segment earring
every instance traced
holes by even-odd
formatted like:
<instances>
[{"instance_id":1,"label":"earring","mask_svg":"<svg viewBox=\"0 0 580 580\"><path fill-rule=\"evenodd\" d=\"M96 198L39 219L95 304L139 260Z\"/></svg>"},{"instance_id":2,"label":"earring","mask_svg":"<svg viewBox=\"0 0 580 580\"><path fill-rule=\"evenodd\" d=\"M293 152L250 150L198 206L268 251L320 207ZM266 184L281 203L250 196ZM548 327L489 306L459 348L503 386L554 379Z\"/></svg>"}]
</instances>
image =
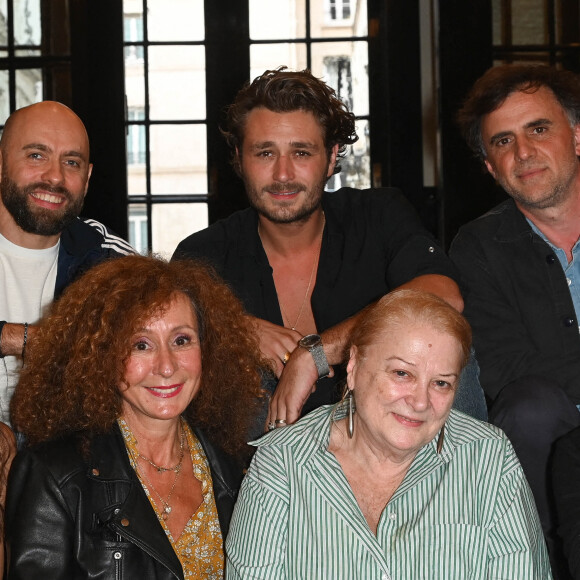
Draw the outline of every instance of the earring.
<instances>
[{"instance_id":1,"label":"earring","mask_svg":"<svg viewBox=\"0 0 580 580\"><path fill-rule=\"evenodd\" d=\"M354 423L353 419L354 409L354 397L353 390L349 389L347 394L348 412L348 436L352 439L354 431Z\"/></svg>"},{"instance_id":2,"label":"earring","mask_svg":"<svg viewBox=\"0 0 580 580\"><path fill-rule=\"evenodd\" d=\"M436 449L438 455L441 451L443 446L444 438L445 424L443 424L438 437Z\"/></svg>"}]
</instances>

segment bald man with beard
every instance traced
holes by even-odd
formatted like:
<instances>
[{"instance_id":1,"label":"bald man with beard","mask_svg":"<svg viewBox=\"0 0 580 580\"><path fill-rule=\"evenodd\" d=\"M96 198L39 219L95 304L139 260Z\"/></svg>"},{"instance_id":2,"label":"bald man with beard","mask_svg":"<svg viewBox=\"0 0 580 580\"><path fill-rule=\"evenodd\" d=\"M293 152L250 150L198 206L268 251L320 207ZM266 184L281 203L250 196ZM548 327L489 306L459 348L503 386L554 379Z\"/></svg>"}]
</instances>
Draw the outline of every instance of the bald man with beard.
<instances>
[{"instance_id":1,"label":"bald man with beard","mask_svg":"<svg viewBox=\"0 0 580 580\"><path fill-rule=\"evenodd\" d=\"M16 110L7 120L0 142L0 355L0 420L9 421L9 402L16 383L24 355L26 343L34 331L34 326L46 308L70 283L91 266L107 258L132 253L132 247L97 221L79 218L87 191L92 168L89 158L89 144L87 132L81 120L71 109L57 102L45 101Z\"/></svg>"}]
</instances>

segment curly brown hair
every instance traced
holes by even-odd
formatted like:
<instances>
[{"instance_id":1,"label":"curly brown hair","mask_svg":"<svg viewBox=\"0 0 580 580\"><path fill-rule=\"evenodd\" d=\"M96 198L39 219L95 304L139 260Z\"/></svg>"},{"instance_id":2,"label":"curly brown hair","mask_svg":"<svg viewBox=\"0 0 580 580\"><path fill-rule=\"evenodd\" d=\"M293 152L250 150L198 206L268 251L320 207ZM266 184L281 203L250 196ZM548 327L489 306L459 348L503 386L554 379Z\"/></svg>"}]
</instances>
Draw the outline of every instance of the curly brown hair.
<instances>
[{"instance_id":1,"label":"curly brown hair","mask_svg":"<svg viewBox=\"0 0 580 580\"><path fill-rule=\"evenodd\" d=\"M347 145L355 143L358 139L355 126L355 116L337 96L334 90L307 70L299 71L290 71L284 65L274 70L267 70L239 91L234 101L227 110L226 125L221 131L232 150L232 166L241 177L240 151L243 143L246 120L249 113L256 108L264 108L277 113L291 112L299 110L312 113L323 130L324 142L328 156L335 145L339 145L336 161L344 157ZM337 162L333 173L341 172L340 164Z\"/></svg>"},{"instance_id":2,"label":"curly brown hair","mask_svg":"<svg viewBox=\"0 0 580 580\"><path fill-rule=\"evenodd\" d=\"M108 261L94 267L68 288L43 320L27 346L26 361L11 403L12 423L33 444L73 433L88 437L109 431L121 412L122 399L119 387L123 383L126 363L130 355L132 334L147 320L164 312L177 293L186 294L198 319L202 358L201 390L183 414L199 427L227 452L240 455L247 451L246 439L250 422L257 416L261 390L260 368L264 365L252 324L235 296L210 268L192 260L168 262L157 258L134 255Z\"/></svg>"}]
</instances>

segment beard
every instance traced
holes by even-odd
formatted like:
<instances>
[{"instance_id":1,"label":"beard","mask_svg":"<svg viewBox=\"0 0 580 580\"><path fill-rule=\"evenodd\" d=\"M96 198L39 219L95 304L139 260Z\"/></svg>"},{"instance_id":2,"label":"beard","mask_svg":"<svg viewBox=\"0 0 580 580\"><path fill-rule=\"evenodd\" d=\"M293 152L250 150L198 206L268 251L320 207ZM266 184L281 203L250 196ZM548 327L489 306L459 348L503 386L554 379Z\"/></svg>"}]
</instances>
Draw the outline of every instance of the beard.
<instances>
[{"instance_id":1,"label":"beard","mask_svg":"<svg viewBox=\"0 0 580 580\"><path fill-rule=\"evenodd\" d=\"M18 226L24 231L31 234L46 236L51 236L59 234L78 216L82 210L84 199L83 195L76 197L67 189L63 187L55 187L39 182L20 187L4 174L0 184L0 196L4 205ZM50 210L39 207L34 207L29 201L29 195L38 188L48 192L64 196L66 200L64 211Z\"/></svg>"},{"instance_id":2,"label":"beard","mask_svg":"<svg viewBox=\"0 0 580 580\"><path fill-rule=\"evenodd\" d=\"M566 196L568 188L558 183L541 198L536 200L532 199L523 192L519 190L512 188L508 190L504 186L504 190L521 206L531 211L547 209L551 207L556 207L568 196Z\"/></svg>"},{"instance_id":3,"label":"beard","mask_svg":"<svg viewBox=\"0 0 580 580\"><path fill-rule=\"evenodd\" d=\"M253 186L251 182L244 177L245 186L249 203L259 214L273 223L282 224L305 222L321 207L322 197L327 180L325 171L324 178L308 190L306 185L298 182L291 182L285 183L275 182L259 189ZM304 192L304 201L296 207L294 202L285 204L281 199L276 207L268 207L263 200L270 192L287 192L290 191Z\"/></svg>"}]
</instances>

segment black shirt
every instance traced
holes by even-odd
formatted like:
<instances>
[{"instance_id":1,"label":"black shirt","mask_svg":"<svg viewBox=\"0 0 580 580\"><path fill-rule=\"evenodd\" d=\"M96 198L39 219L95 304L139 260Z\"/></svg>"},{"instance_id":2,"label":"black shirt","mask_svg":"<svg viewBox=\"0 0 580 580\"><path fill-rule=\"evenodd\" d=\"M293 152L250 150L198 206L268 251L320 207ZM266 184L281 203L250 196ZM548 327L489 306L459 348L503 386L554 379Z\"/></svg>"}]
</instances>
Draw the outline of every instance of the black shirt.
<instances>
[{"instance_id":1,"label":"black shirt","mask_svg":"<svg viewBox=\"0 0 580 580\"><path fill-rule=\"evenodd\" d=\"M326 220L315 286L312 293L311 306L318 331L323 332L355 314L393 289L420 275L437 274L456 279L454 268L431 234L423 227L415 211L399 190L393 188L362 190L343 188L335 192L324 192L322 204ZM251 315L282 326L283 322L270 265L258 234L258 214L253 208L238 212L183 240L176 249L173 259L192 258L203 259L211 264L233 289ZM332 402L336 399L336 384L345 374L337 371L334 379L322 379L303 409L303 414L320 405Z\"/></svg>"}]
</instances>

